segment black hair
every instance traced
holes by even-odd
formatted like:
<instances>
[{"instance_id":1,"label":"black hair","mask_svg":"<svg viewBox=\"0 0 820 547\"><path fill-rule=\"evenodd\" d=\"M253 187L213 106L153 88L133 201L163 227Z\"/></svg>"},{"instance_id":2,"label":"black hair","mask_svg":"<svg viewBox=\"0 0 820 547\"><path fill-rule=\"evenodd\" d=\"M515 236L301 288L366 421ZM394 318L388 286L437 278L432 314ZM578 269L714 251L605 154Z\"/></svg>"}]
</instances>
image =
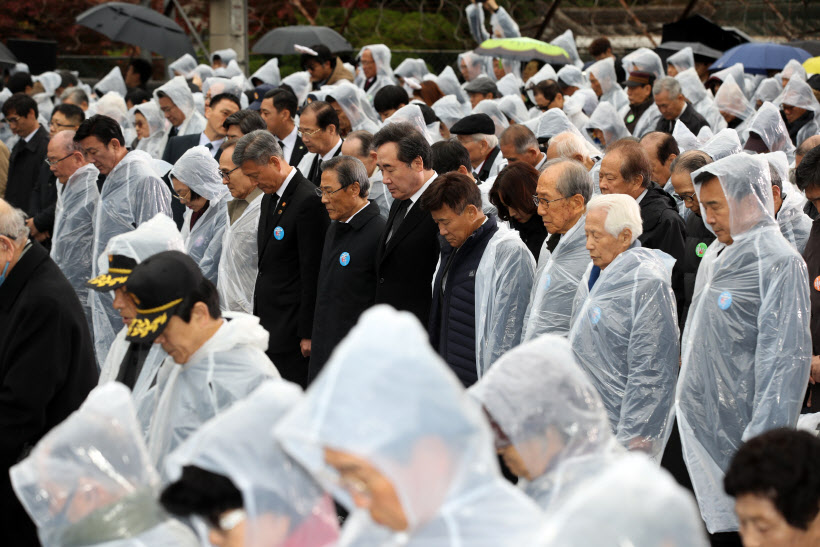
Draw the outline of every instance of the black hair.
<instances>
[{"instance_id":1,"label":"black hair","mask_svg":"<svg viewBox=\"0 0 820 547\"><path fill-rule=\"evenodd\" d=\"M482 212L482 202L481 193L476 183L469 177L463 174L455 172L450 172L436 178L420 199L420 204L423 209L430 212L440 210L446 205L457 214L463 213L467 206L472 205Z\"/></svg>"},{"instance_id":2,"label":"black hair","mask_svg":"<svg viewBox=\"0 0 820 547\"><path fill-rule=\"evenodd\" d=\"M76 76L67 70L59 70L58 73L61 77L61 82L59 88L65 88L77 86L78 80Z\"/></svg>"},{"instance_id":3,"label":"black hair","mask_svg":"<svg viewBox=\"0 0 820 547\"><path fill-rule=\"evenodd\" d=\"M262 129L266 131L267 127L266 124L258 112L246 109L244 110L240 110L227 117L223 123L223 127L226 131L231 126L235 125L239 126L240 130L244 135L256 130Z\"/></svg>"},{"instance_id":4,"label":"black hair","mask_svg":"<svg viewBox=\"0 0 820 547\"><path fill-rule=\"evenodd\" d=\"M437 142L433 144L431 148L432 156L432 168L439 174L450 172L458 171L459 167L464 166L468 171L472 170L469 153L464 145L459 142L455 137L450 139Z\"/></svg>"},{"instance_id":5,"label":"black hair","mask_svg":"<svg viewBox=\"0 0 820 547\"><path fill-rule=\"evenodd\" d=\"M33 81L31 75L25 72L19 72L12 75L8 80L6 85L13 94L25 92L26 88L33 86Z\"/></svg>"},{"instance_id":6,"label":"black hair","mask_svg":"<svg viewBox=\"0 0 820 547\"><path fill-rule=\"evenodd\" d=\"M353 131L347 135L346 140L357 139L360 143L360 147L358 155L364 157L368 156L371 150L373 140L374 136L370 132L362 130Z\"/></svg>"},{"instance_id":7,"label":"black hair","mask_svg":"<svg viewBox=\"0 0 820 547\"><path fill-rule=\"evenodd\" d=\"M186 323L190 321L192 308L196 303L201 302L205 303L208 309L209 314L212 319L219 319L221 315L219 296L216 286L208 278L203 278L199 285L195 289L188 293L176 314ZM201 197L191 189L191 201Z\"/></svg>"},{"instance_id":8,"label":"black hair","mask_svg":"<svg viewBox=\"0 0 820 547\"><path fill-rule=\"evenodd\" d=\"M489 200L497 209L499 219L507 221L511 220L508 208L512 207L528 214L535 214L538 207L534 205L532 197L535 193L540 172L524 161L514 161L500 171L489 192Z\"/></svg>"},{"instance_id":9,"label":"black hair","mask_svg":"<svg viewBox=\"0 0 820 547\"><path fill-rule=\"evenodd\" d=\"M408 95L404 88L396 85L387 85L378 90L374 96L373 103L375 110L379 113L397 109L404 105L409 104L410 100Z\"/></svg>"},{"instance_id":10,"label":"black hair","mask_svg":"<svg viewBox=\"0 0 820 547\"><path fill-rule=\"evenodd\" d=\"M187 517L192 515L213 518L227 511L244 507L242 495L240 491L228 477L191 465L183 466L181 475L178 480L170 484L162 491L159 501L168 512L179 517Z\"/></svg>"},{"instance_id":11,"label":"black hair","mask_svg":"<svg viewBox=\"0 0 820 547\"><path fill-rule=\"evenodd\" d=\"M53 109L52 115L58 112L64 115L67 120L79 126L85 119L85 112L79 107L72 104L59 104Z\"/></svg>"},{"instance_id":12,"label":"black hair","mask_svg":"<svg viewBox=\"0 0 820 547\"><path fill-rule=\"evenodd\" d=\"M620 151L622 155L620 170L620 174L626 181L630 181L638 176L642 176L642 187L649 188L651 184L651 164L645 151L638 140L634 138L625 137L617 141L607 148L606 153L610 153L614 151Z\"/></svg>"},{"instance_id":13,"label":"black hair","mask_svg":"<svg viewBox=\"0 0 820 547\"><path fill-rule=\"evenodd\" d=\"M412 124L405 122L399 123L389 123L382 127L374 136L372 145L373 149L377 149L383 145L391 142L396 144L398 149L397 159L409 166L417 157L421 157L424 169L432 169L432 154L430 145L425 137Z\"/></svg>"},{"instance_id":14,"label":"black hair","mask_svg":"<svg viewBox=\"0 0 820 547\"><path fill-rule=\"evenodd\" d=\"M417 102L416 106L418 106L423 116L425 124L429 125L430 124L440 120L433 109L429 106L425 104L418 104Z\"/></svg>"},{"instance_id":15,"label":"black hair","mask_svg":"<svg viewBox=\"0 0 820 547\"><path fill-rule=\"evenodd\" d=\"M820 186L820 144L807 152L803 157L799 165L795 171L795 182L797 186L801 191L805 191L810 186Z\"/></svg>"},{"instance_id":16,"label":"black hair","mask_svg":"<svg viewBox=\"0 0 820 547\"><path fill-rule=\"evenodd\" d=\"M130 101L132 105L137 105L145 103L151 101L152 97L150 93L144 89L139 87L136 87L127 92L124 99L127 104Z\"/></svg>"},{"instance_id":17,"label":"black hair","mask_svg":"<svg viewBox=\"0 0 820 547\"><path fill-rule=\"evenodd\" d=\"M591 56L596 57L605 53L609 49L610 51L612 47L609 39L604 36L597 38L590 43L588 50Z\"/></svg>"},{"instance_id":18,"label":"black hair","mask_svg":"<svg viewBox=\"0 0 820 547\"><path fill-rule=\"evenodd\" d=\"M336 63L336 58L332 53L328 47L322 44L318 44L309 47L319 55L302 54L300 59L301 67L305 70L307 69L307 65L312 62L316 62L323 65L326 62L330 62L331 69L335 69Z\"/></svg>"},{"instance_id":19,"label":"black hair","mask_svg":"<svg viewBox=\"0 0 820 547\"><path fill-rule=\"evenodd\" d=\"M113 119L104 115L97 114L84 121L77 130L73 140L78 143L91 136L95 136L107 147L112 139L117 139L121 146L125 146L125 142L120 125Z\"/></svg>"},{"instance_id":20,"label":"black hair","mask_svg":"<svg viewBox=\"0 0 820 547\"><path fill-rule=\"evenodd\" d=\"M561 93L561 88L554 80L545 80L535 85L533 89L533 94L537 93L542 95L548 102L552 102L557 95Z\"/></svg>"},{"instance_id":21,"label":"black hair","mask_svg":"<svg viewBox=\"0 0 820 547\"><path fill-rule=\"evenodd\" d=\"M298 112L298 100L295 94L287 89L284 89L280 87L280 88L270 90L264 94L264 99L272 99L273 106L277 111L288 110L290 117L292 120Z\"/></svg>"},{"instance_id":22,"label":"black hair","mask_svg":"<svg viewBox=\"0 0 820 547\"><path fill-rule=\"evenodd\" d=\"M820 439L805 431L781 428L769 431L751 439L740 447L729 466L723 482L726 493L735 498L749 494L769 499L790 526L806 531L820 509L820 468L817 464L820 459Z\"/></svg>"},{"instance_id":23,"label":"black hair","mask_svg":"<svg viewBox=\"0 0 820 547\"><path fill-rule=\"evenodd\" d=\"M214 108L220 102L224 100L228 100L234 103L237 107L241 109L241 106L239 98L236 95L228 93L222 93L216 95L210 99L209 106L210 108Z\"/></svg>"},{"instance_id":24,"label":"black hair","mask_svg":"<svg viewBox=\"0 0 820 547\"><path fill-rule=\"evenodd\" d=\"M340 125L338 115L334 109L327 102L321 101L314 101L308 105L303 109L302 116L306 112L313 112L315 115L318 128L324 130L331 125L334 125L338 134L339 125Z\"/></svg>"},{"instance_id":25,"label":"black hair","mask_svg":"<svg viewBox=\"0 0 820 547\"><path fill-rule=\"evenodd\" d=\"M8 116L12 112L21 117L26 117L29 112L33 110L35 117L39 117L39 113L36 101L24 93L18 92L20 93L15 93L4 102L2 108L2 112L4 116Z\"/></svg>"},{"instance_id":26,"label":"black hair","mask_svg":"<svg viewBox=\"0 0 820 547\"><path fill-rule=\"evenodd\" d=\"M134 58L129 62L128 66L132 67L135 72L140 76L140 85L144 86L149 81L153 71L152 64L147 60L140 58Z\"/></svg>"}]
</instances>

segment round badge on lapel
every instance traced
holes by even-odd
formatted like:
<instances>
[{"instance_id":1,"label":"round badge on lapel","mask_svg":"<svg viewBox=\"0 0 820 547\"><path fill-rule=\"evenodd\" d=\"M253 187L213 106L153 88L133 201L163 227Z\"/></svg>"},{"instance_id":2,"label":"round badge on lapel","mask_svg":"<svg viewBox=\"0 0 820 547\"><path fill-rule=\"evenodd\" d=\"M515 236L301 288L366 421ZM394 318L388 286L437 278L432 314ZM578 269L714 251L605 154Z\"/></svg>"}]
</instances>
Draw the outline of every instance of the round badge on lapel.
<instances>
[{"instance_id":1,"label":"round badge on lapel","mask_svg":"<svg viewBox=\"0 0 820 547\"><path fill-rule=\"evenodd\" d=\"M718 305L721 310L726 310L731 306L732 302L732 296L730 292L724 291L719 295L718 300Z\"/></svg>"},{"instance_id":2,"label":"round badge on lapel","mask_svg":"<svg viewBox=\"0 0 820 547\"><path fill-rule=\"evenodd\" d=\"M339 262L343 267L348 265L350 262L350 254L347 252L342 252L339 258Z\"/></svg>"},{"instance_id":3,"label":"round badge on lapel","mask_svg":"<svg viewBox=\"0 0 820 547\"><path fill-rule=\"evenodd\" d=\"M820 291L820 276L817 276L814 280L813 284L814 288L816 291Z\"/></svg>"},{"instance_id":4,"label":"round badge on lapel","mask_svg":"<svg viewBox=\"0 0 820 547\"><path fill-rule=\"evenodd\" d=\"M284 230L281 226L277 226L274 231L274 236L276 240L282 240L284 236Z\"/></svg>"}]
</instances>

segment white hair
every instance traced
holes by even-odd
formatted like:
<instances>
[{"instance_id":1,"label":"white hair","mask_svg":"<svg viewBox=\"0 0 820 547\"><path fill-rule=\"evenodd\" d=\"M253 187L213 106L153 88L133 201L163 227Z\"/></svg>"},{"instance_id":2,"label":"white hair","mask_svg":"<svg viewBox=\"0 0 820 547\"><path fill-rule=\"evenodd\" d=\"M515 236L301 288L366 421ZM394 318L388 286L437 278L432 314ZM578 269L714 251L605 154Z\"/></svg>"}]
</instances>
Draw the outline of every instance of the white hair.
<instances>
[{"instance_id":1,"label":"white hair","mask_svg":"<svg viewBox=\"0 0 820 547\"><path fill-rule=\"evenodd\" d=\"M607 214L604 226L605 230L614 237L618 237L624 229L629 229L632 235L630 243L634 242L643 232L642 220L639 206L636 200L630 196L623 194L608 194L594 196L589 202L587 206L588 213L597 210L604 210Z\"/></svg>"},{"instance_id":2,"label":"white hair","mask_svg":"<svg viewBox=\"0 0 820 547\"><path fill-rule=\"evenodd\" d=\"M492 149L498 146L498 137L493 134L482 134L478 133L476 134L470 135L474 142L479 142L483 141L486 142L489 148Z\"/></svg>"},{"instance_id":3,"label":"white hair","mask_svg":"<svg viewBox=\"0 0 820 547\"><path fill-rule=\"evenodd\" d=\"M549 144L550 148L554 147L557 157L570 159L574 159L576 155L580 155L585 160L589 158L589 155L584 138L581 136L569 131L565 131L556 135L550 139Z\"/></svg>"},{"instance_id":4,"label":"white hair","mask_svg":"<svg viewBox=\"0 0 820 547\"><path fill-rule=\"evenodd\" d=\"M23 211L10 205L4 200L0 198L0 234L8 237L14 240L18 245L26 242L29 235L29 230L25 223L26 215Z\"/></svg>"}]
</instances>

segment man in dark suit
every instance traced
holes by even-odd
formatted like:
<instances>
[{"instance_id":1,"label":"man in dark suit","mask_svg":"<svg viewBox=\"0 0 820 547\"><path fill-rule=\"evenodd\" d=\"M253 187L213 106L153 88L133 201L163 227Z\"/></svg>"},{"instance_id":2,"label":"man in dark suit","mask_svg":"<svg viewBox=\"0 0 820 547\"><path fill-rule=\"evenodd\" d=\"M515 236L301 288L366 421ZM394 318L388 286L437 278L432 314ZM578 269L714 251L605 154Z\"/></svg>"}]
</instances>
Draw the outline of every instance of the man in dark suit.
<instances>
[{"instance_id":1,"label":"man in dark suit","mask_svg":"<svg viewBox=\"0 0 820 547\"><path fill-rule=\"evenodd\" d=\"M3 471L0 481L0 524L3 528L4 544L19 546L39 545L35 527L13 493L8 474L9 467L13 465L50 430L78 408L99 379L92 343L85 315L76 293L43 247L29 240L22 213L0 198L0 383L3 387L0 396L0 464Z\"/></svg>"},{"instance_id":2,"label":"man in dark suit","mask_svg":"<svg viewBox=\"0 0 820 547\"><path fill-rule=\"evenodd\" d=\"M329 218L314 185L284 160L283 153L274 136L266 130L256 130L239 139L232 155L233 162L266 194L262 199L258 235L258 272L254 296L254 313L271 336L267 353L284 378L306 387L307 381L318 277L325 234L329 223Z\"/></svg>"},{"instance_id":3,"label":"man in dark suit","mask_svg":"<svg viewBox=\"0 0 820 547\"><path fill-rule=\"evenodd\" d=\"M657 124L655 130L671 134L674 128L675 122L679 120L696 136L701 128L709 126L707 122L684 97L680 84L674 77L663 77L655 82L653 89L655 103L661 113L662 117Z\"/></svg>"},{"instance_id":4,"label":"man in dark suit","mask_svg":"<svg viewBox=\"0 0 820 547\"><path fill-rule=\"evenodd\" d=\"M11 205L29 212L34 186L42 175L47 177L50 172L44 162L46 157L49 138L49 132L38 123L39 114L37 104L30 96L18 92L3 103L2 113L11 130L20 138L11 150L9 158L8 180L4 197Z\"/></svg>"},{"instance_id":5,"label":"man in dark suit","mask_svg":"<svg viewBox=\"0 0 820 547\"><path fill-rule=\"evenodd\" d=\"M399 310L411 311L424 326L428 322L432 299L431 285L439 254L438 229L429 212L422 209L419 203L421 196L437 176L432 167L432 151L425 137L409 123L386 124L374 137L373 146L377 153L377 162L384 176L383 181L394 199L385 229L377 250L377 281L375 302L388 304Z\"/></svg>"},{"instance_id":6,"label":"man in dark suit","mask_svg":"<svg viewBox=\"0 0 820 547\"><path fill-rule=\"evenodd\" d=\"M317 376L335 348L358 321L360 315L373 304L376 287L376 272L375 257L385 224L377 203L368 201L370 184L366 167L359 159L349 156L339 156L326 162L318 191L332 221L325 238L320 270L310 364L310 381Z\"/></svg>"},{"instance_id":7,"label":"man in dark suit","mask_svg":"<svg viewBox=\"0 0 820 547\"><path fill-rule=\"evenodd\" d=\"M326 101L314 101L305 107L300 115L299 126L299 131L309 152L297 166L301 173L318 187L321 181L322 163L341 154L342 141L339 132L340 123L337 113Z\"/></svg>"},{"instance_id":8,"label":"man in dark suit","mask_svg":"<svg viewBox=\"0 0 820 547\"><path fill-rule=\"evenodd\" d=\"M292 92L281 88L268 91L261 102L259 112L266 124L268 129L277 139L280 146L283 150L287 163L292 166L298 166L302 159L309 151L304 143L294 122L294 117L298 110L298 99Z\"/></svg>"}]
</instances>

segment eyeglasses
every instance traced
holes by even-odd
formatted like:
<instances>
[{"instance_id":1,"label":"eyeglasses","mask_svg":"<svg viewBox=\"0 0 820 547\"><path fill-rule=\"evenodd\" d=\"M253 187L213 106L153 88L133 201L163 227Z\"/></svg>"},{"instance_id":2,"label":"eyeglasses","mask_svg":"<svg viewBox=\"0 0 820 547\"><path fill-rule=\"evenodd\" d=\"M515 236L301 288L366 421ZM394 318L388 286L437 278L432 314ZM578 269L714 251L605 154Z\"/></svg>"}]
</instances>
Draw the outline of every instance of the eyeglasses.
<instances>
[{"instance_id":1,"label":"eyeglasses","mask_svg":"<svg viewBox=\"0 0 820 547\"><path fill-rule=\"evenodd\" d=\"M53 166L66 159L72 156L73 152L61 158L56 160L51 160L47 158L43 161L50 167Z\"/></svg>"},{"instance_id":2,"label":"eyeglasses","mask_svg":"<svg viewBox=\"0 0 820 547\"><path fill-rule=\"evenodd\" d=\"M312 130L305 130L300 128L299 130L298 128L298 134L301 138L306 136L310 138L322 130L323 129L319 128Z\"/></svg>"},{"instance_id":3,"label":"eyeglasses","mask_svg":"<svg viewBox=\"0 0 820 547\"><path fill-rule=\"evenodd\" d=\"M5 117L4 120L5 121L10 124L17 124L21 118L19 117L14 116L10 117Z\"/></svg>"},{"instance_id":4,"label":"eyeglasses","mask_svg":"<svg viewBox=\"0 0 820 547\"><path fill-rule=\"evenodd\" d=\"M222 514L211 515L207 518L211 527L224 532L231 531L247 518L246 512L242 509L234 509Z\"/></svg>"},{"instance_id":5,"label":"eyeglasses","mask_svg":"<svg viewBox=\"0 0 820 547\"><path fill-rule=\"evenodd\" d=\"M559 198L552 200L548 200L544 198L541 198L534 194L532 197L534 205L537 207L543 203L546 209L549 209L549 204L558 201L563 200L568 198L566 197Z\"/></svg>"},{"instance_id":6,"label":"eyeglasses","mask_svg":"<svg viewBox=\"0 0 820 547\"><path fill-rule=\"evenodd\" d=\"M172 192L172 197L180 201L190 201L191 195L189 190L185 195L179 194L175 192Z\"/></svg>"},{"instance_id":7,"label":"eyeglasses","mask_svg":"<svg viewBox=\"0 0 820 547\"><path fill-rule=\"evenodd\" d=\"M350 476L340 476L338 479L338 485L352 495L370 498L371 494L370 487L363 480Z\"/></svg>"},{"instance_id":8,"label":"eyeglasses","mask_svg":"<svg viewBox=\"0 0 820 547\"><path fill-rule=\"evenodd\" d=\"M223 180L228 180L226 181L230 182L230 174L239 169L239 165L233 169L227 171L220 169L219 171Z\"/></svg>"},{"instance_id":9,"label":"eyeglasses","mask_svg":"<svg viewBox=\"0 0 820 547\"><path fill-rule=\"evenodd\" d=\"M73 124L63 124L53 121L51 121L49 125L52 127L70 128L74 128L78 127L77 125Z\"/></svg>"},{"instance_id":10,"label":"eyeglasses","mask_svg":"<svg viewBox=\"0 0 820 547\"><path fill-rule=\"evenodd\" d=\"M691 192L693 193L683 194L674 194L674 198L678 200L681 200L685 202L693 202L696 194L695 192Z\"/></svg>"},{"instance_id":11,"label":"eyeglasses","mask_svg":"<svg viewBox=\"0 0 820 547\"><path fill-rule=\"evenodd\" d=\"M322 197L327 195L328 196L336 193L344 189L344 187L342 187L336 190L330 191L326 191L321 188L318 187L314 189L314 190L317 196Z\"/></svg>"}]
</instances>

